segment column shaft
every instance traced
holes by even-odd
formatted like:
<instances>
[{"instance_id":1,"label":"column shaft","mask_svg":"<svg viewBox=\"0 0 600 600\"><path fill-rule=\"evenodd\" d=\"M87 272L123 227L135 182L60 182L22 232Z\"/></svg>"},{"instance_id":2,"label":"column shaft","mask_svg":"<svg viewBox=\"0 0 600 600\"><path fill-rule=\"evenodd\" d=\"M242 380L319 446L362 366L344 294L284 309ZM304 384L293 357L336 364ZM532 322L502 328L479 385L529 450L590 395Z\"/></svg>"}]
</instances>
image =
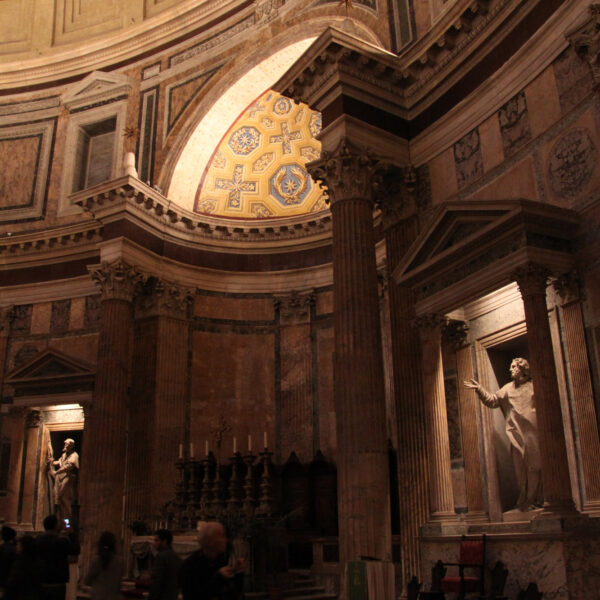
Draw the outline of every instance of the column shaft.
<instances>
[{"instance_id":1,"label":"column shaft","mask_svg":"<svg viewBox=\"0 0 600 600\"><path fill-rule=\"evenodd\" d=\"M371 202L361 198L338 200L332 204L333 236L335 362L334 367L334 391L336 407L338 443L338 478L340 557L344 561L367 555L389 560L391 552L388 461L385 420L385 404L377 280Z\"/></svg>"}]
</instances>

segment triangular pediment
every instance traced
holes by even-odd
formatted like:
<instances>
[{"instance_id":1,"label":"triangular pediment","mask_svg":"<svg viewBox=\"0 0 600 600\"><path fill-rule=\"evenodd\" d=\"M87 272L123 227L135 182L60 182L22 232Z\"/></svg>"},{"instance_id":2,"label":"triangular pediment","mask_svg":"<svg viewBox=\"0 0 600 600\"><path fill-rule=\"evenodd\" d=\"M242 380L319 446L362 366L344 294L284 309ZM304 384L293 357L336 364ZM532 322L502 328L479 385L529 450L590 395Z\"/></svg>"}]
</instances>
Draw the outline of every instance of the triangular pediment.
<instances>
[{"instance_id":1,"label":"triangular pediment","mask_svg":"<svg viewBox=\"0 0 600 600\"><path fill-rule=\"evenodd\" d=\"M54 392L59 388L64 391L68 388L87 389L93 384L95 373L93 365L52 348L48 348L39 353L27 362L7 374L4 383L15 388L15 395L21 395L29 393Z\"/></svg>"},{"instance_id":2,"label":"triangular pediment","mask_svg":"<svg viewBox=\"0 0 600 600\"><path fill-rule=\"evenodd\" d=\"M61 97L61 103L69 109L70 109L129 94L132 88L132 82L131 78L125 75L116 73L108 73L100 71L94 71L82 80L72 85Z\"/></svg>"}]
</instances>

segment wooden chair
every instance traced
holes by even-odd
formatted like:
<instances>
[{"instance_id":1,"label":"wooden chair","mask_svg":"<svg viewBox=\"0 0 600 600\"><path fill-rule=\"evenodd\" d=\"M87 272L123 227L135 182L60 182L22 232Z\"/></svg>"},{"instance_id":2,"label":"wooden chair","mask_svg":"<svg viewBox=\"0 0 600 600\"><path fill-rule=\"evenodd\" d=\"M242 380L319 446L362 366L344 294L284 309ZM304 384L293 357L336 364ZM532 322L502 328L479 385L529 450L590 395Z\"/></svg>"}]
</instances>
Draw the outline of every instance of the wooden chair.
<instances>
[{"instance_id":1,"label":"wooden chair","mask_svg":"<svg viewBox=\"0 0 600 600\"><path fill-rule=\"evenodd\" d=\"M460 541L459 563L443 563L445 567L458 567L458 575L446 575L441 582L441 588L443 592L453 592L457 594L459 599L463 600L468 593L474 593L484 597L485 557L485 534L481 538L473 539L468 539L464 535ZM468 570L470 574L466 574L464 570Z\"/></svg>"}]
</instances>

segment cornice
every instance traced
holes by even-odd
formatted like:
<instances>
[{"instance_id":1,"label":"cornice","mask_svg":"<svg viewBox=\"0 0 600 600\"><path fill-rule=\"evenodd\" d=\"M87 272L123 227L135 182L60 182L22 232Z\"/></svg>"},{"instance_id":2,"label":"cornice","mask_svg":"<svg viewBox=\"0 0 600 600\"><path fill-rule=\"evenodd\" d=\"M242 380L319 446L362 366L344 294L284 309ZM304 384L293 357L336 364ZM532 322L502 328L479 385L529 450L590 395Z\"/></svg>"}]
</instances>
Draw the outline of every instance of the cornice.
<instances>
[{"instance_id":1,"label":"cornice","mask_svg":"<svg viewBox=\"0 0 600 600\"><path fill-rule=\"evenodd\" d=\"M329 244L331 239L331 216L329 212L285 218L253 220L236 220L197 214L177 206L160 193L132 176L125 176L96 186L70 196L70 200L106 226L110 222L126 218L167 240L182 244L224 253L264 253L306 250Z\"/></svg>"}]
</instances>

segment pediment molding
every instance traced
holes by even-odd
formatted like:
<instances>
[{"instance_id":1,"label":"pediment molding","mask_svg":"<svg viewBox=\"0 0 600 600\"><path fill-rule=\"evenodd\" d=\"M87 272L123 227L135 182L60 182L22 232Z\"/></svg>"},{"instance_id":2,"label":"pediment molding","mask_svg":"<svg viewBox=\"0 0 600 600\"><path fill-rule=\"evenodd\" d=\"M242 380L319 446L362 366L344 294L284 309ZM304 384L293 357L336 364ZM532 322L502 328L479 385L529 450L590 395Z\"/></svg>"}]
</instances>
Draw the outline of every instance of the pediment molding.
<instances>
[{"instance_id":1,"label":"pediment molding","mask_svg":"<svg viewBox=\"0 0 600 600\"><path fill-rule=\"evenodd\" d=\"M571 269L575 260L573 245L580 217L573 211L528 200L508 200L504 201L466 201L445 203L439 207L403 259L393 270L394 279L398 285L410 287L415 294L417 315L432 312L446 313L510 283L516 268L529 263L539 264L556 274L563 273Z\"/></svg>"},{"instance_id":2,"label":"pediment molding","mask_svg":"<svg viewBox=\"0 0 600 600\"><path fill-rule=\"evenodd\" d=\"M69 87L66 92L62 94L60 98L61 104L71 111L71 110L97 104L123 96L128 96L133 87L134 83L129 76L117 73L108 73L101 71L94 71L83 79Z\"/></svg>"},{"instance_id":3,"label":"pediment molding","mask_svg":"<svg viewBox=\"0 0 600 600\"><path fill-rule=\"evenodd\" d=\"M94 366L82 360L66 354L54 348L47 348L39 353L27 362L7 374L4 383L13 388L15 397L24 396L56 394L71 392L88 391L92 389L95 376L95 370Z\"/></svg>"}]
</instances>

